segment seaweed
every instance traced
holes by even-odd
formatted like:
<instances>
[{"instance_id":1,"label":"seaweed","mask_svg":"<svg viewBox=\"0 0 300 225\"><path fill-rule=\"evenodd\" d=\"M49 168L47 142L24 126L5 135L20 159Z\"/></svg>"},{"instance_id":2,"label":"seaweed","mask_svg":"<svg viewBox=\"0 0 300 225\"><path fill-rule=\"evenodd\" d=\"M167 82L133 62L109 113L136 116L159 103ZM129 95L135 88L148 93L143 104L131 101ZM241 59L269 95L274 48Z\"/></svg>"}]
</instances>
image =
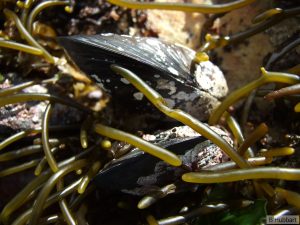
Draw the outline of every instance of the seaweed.
<instances>
[{"instance_id":1,"label":"seaweed","mask_svg":"<svg viewBox=\"0 0 300 225\"><path fill-rule=\"evenodd\" d=\"M227 200L216 202L204 201L187 203L181 202L180 194L173 195L180 190L184 190L197 199L201 196L210 194L209 189L216 188L216 184L230 182L239 200L246 198L265 198L268 202L267 212L275 214L275 210L288 208L299 212L299 192L294 190L287 182L300 182L300 168L287 168L280 160L285 157L292 157L297 149L284 144L263 148L257 143L269 135L267 123L257 123L250 134L245 134L245 125L252 110L252 103L258 88L270 83L282 84L286 87L278 86L279 90L271 91L264 97L270 101L286 99L291 100L295 112L300 112L299 93L299 79L297 66L287 71L268 71L276 63L299 45L299 38L290 39L272 54L261 71L262 76L228 95L210 116L208 124L228 127L235 143L231 144L209 126L183 111L169 106L163 97L136 73L116 63L107 68L125 79L151 103L169 119L188 126L225 152L231 161L225 162L195 171L183 163L182 159L175 153L143 139L137 131L133 134L111 126L116 124L116 118L111 119L105 110L93 110L91 102L77 101L76 97L64 96L60 93L22 93L24 89L37 84L58 90L63 77L70 74L73 78L71 89L78 94L82 90L86 94L94 90L101 90L84 72L80 71L62 51L57 52L42 46L33 31L33 23L39 20L39 14L49 7L64 6L67 13L72 13L76 6L75 1L27 1L6 1L0 5L6 18L19 31L18 38L1 33L0 47L7 50L12 50L14 55L20 57L20 52L26 56L34 56L35 63L52 68L48 74L53 78L27 81L0 91L0 107L27 102L47 101L40 127L17 132L0 143L0 160L1 164L0 179L29 171L36 176L3 207L0 216L0 221L5 225L53 223L79 224L79 219L87 220L80 207L86 206L90 196L98 192L95 185L94 179L99 175L99 171L114 160L109 153L118 140L127 143L163 161L171 167L180 170L182 180L166 185L143 196L136 203L138 212L148 224L174 224L191 222L201 215L229 211L235 207ZM300 11L299 7L286 9L276 8L270 9L253 18L254 26L243 32L223 37L206 34L205 42L191 63L191 71L195 70L196 64L209 60L210 50L237 43L265 30L286 19L296 17ZM168 3L138 2L123 0L109 0L110 3L133 9L160 9L213 14L206 27L211 26L213 20L227 13L255 2L254 0L240 0L218 5L200 5L188 3L172 4ZM58 104L74 108L85 116L76 128L65 125L54 127L51 122L51 113ZM175 205L168 205L172 210L160 219L153 209L173 197L182 209L187 205L188 210L179 212ZM239 115L231 115L230 107L248 96L240 124L236 118ZM100 109L105 108L107 100L102 96L97 99ZM249 191L245 194L238 189L242 185ZM22 139L30 139L30 144L22 145ZM126 160L131 154L120 157ZM181 189L179 184L190 187ZM28 66L35 70L33 63ZM47 211L53 204L58 205ZM195 187L194 193L188 192ZM104 202L102 207L107 207ZM114 179L119 179L117 175Z\"/></svg>"}]
</instances>

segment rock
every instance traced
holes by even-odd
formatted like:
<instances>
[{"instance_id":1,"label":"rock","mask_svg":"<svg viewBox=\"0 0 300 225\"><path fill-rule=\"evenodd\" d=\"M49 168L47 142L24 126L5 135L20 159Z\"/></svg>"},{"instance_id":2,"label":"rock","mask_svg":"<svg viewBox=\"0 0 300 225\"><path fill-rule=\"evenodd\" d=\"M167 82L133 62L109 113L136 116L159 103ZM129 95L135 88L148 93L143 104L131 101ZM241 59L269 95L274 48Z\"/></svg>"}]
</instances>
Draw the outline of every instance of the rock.
<instances>
[{"instance_id":1,"label":"rock","mask_svg":"<svg viewBox=\"0 0 300 225\"><path fill-rule=\"evenodd\" d=\"M0 108L0 133L5 137L11 135L11 132L14 133L18 131L31 129L35 129L41 127L41 123L46 107L48 103L44 101L32 101L23 103L10 104ZM71 107L59 104L55 104L53 108L50 120L51 125L62 125L78 123L82 120L82 113L75 109ZM29 87L22 90L21 93L48 93L48 89L42 85L34 85ZM10 84L15 81L9 81L7 78L4 83L0 84L0 89L7 88L16 84Z\"/></svg>"},{"instance_id":2,"label":"rock","mask_svg":"<svg viewBox=\"0 0 300 225\"><path fill-rule=\"evenodd\" d=\"M299 18L293 17L280 22L260 33L250 37L239 43L233 44L224 48L215 49L216 59L215 63L220 67L226 77L229 89L230 92L258 78L261 74L260 68L266 65L266 62L271 54L279 49L281 45L294 35L299 35L300 30L299 23ZM268 0L270 1L257 1L243 8L230 12L216 21L215 28L220 36L233 35L256 26L256 24L252 24L252 19L257 15L271 8L278 7L285 7L285 5L281 5L281 2ZM291 51L281 60L268 70L283 71L292 67L300 63L299 57L300 47L297 48Z\"/></svg>"},{"instance_id":3,"label":"rock","mask_svg":"<svg viewBox=\"0 0 300 225\"><path fill-rule=\"evenodd\" d=\"M171 43L179 43L194 49L198 48L200 44L200 39L201 29L205 20L205 15L200 13L188 13L177 11L155 10L147 10L147 23L146 25L148 29L155 31L160 39L167 41ZM188 2L193 3L204 4L208 4L212 1L204 0L190 0L186 1L180 0L155 0L158 2L171 2L186 3Z\"/></svg>"},{"instance_id":4,"label":"rock","mask_svg":"<svg viewBox=\"0 0 300 225\"><path fill-rule=\"evenodd\" d=\"M228 84L229 90L232 91L252 81L260 76L260 68L263 64L264 57L274 50L267 34L263 32L254 36L253 36L240 43L214 50L217 56L217 60L216 64L219 65L225 76ZM258 2L231 12L220 18L217 25L220 36L232 35L246 30L253 26L251 20L259 13L267 8L266 3L264 2Z\"/></svg>"}]
</instances>

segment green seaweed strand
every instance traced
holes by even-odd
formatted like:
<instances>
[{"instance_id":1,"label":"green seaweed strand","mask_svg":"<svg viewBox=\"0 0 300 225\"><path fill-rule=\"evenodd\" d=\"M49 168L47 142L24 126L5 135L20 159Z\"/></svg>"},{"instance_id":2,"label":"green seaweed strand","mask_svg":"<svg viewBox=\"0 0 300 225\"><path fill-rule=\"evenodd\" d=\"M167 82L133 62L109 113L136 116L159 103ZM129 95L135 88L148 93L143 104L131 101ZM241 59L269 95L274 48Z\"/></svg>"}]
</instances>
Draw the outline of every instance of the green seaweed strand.
<instances>
[{"instance_id":1,"label":"green seaweed strand","mask_svg":"<svg viewBox=\"0 0 300 225\"><path fill-rule=\"evenodd\" d=\"M6 204L2 211L0 215L0 220L3 224L8 225L8 221L11 214L24 204L25 202L29 200L28 196L32 196L31 193L35 190L41 185L48 180L51 174L48 172L49 173L45 173L40 176L35 178L20 191L17 195Z\"/></svg>"},{"instance_id":2,"label":"green seaweed strand","mask_svg":"<svg viewBox=\"0 0 300 225\"><path fill-rule=\"evenodd\" d=\"M23 44L12 41L6 40L1 40L0 38L0 47L9 48L9 49L13 49L25 52L30 54L39 56L43 55L43 51L38 48Z\"/></svg>"},{"instance_id":3,"label":"green seaweed strand","mask_svg":"<svg viewBox=\"0 0 300 225\"><path fill-rule=\"evenodd\" d=\"M273 148L266 151L263 151L259 153L259 156L261 156L269 158L281 156L286 156L291 155L295 153L295 149L290 147L283 147L279 148Z\"/></svg>"},{"instance_id":4,"label":"green seaweed strand","mask_svg":"<svg viewBox=\"0 0 300 225\"><path fill-rule=\"evenodd\" d=\"M84 121L82 124L80 132L80 141L82 148L86 149L88 146L88 130L91 125L92 120L91 116L88 116Z\"/></svg>"},{"instance_id":5,"label":"green seaweed strand","mask_svg":"<svg viewBox=\"0 0 300 225\"><path fill-rule=\"evenodd\" d=\"M296 112L300 112L300 102L296 104L294 108L295 113Z\"/></svg>"},{"instance_id":6,"label":"green seaweed strand","mask_svg":"<svg viewBox=\"0 0 300 225\"><path fill-rule=\"evenodd\" d=\"M46 108L44 114L44 116L42 122L42 143L45 156L49 165L51 169L54 173L58 171L59 169L55 159L51 152L51 147L49 141L49 124L50 114L52 109L52 105L53 104L49 103Z\"/></svg>"},{"instance_id":7,"label":"green seaweed strand","mask_svg":"<svg viewBox=\"0 0 300 225\"><path fill-rule=\"evenodd\" d=\"M300 37L293 40L288 40L289 42L287 44L277 51L276 51L273 53L272 53L265 66L266 68L270 68L271 66L272 65L278 61L282 58L289 52L293 49L300 45Z\"/></svg>"},{"instance_id":8,"label":"green seaweed strand","mask_svg":"<svg viewBox=\"0 0 300 225\"><path fill-rule=\"evenodd\" d=\"M274 9L270 9L256 16L252 19L252 23L259 23L271 18L272 17L283 12L284 11L280 8L272 8Z\"/></svg>"},{"instance_id":9,"label":"green seaweed strand","mask_svg":"<svg viewBox=\"0 0 300 225\"><path fill-rule=\"evenodd\" d=\"M263 21L252 27L246 30L230 36L213 36L209 34L205 35L206 42L200 49L200 51L208 51L215 48L219 47L223 47L230 44L239 42L245 40L245 39L257 34L282 21L286 19L296 15L300 13L300 7L296 7L298 8L295 8L284 10L281 13L275 14L268 19Z\"/></svg>"},{"instance_id":10,"label":"green seaweed strand","mask_svg":"<svg viewBox=\"0 0 300 225\"><path fill-rule=\"evenodd\" d=\"M300 208L300 194L297 192L288 190L278 187L277 186L275 190L277 195L280 198L284 198L288 204L296 207L299 212Z\"/></svg>"},{"instance_id":11,"label":"green seaweed strand","mask_svg":"<svg viewBox=\"0 0 300 225\"><path fill-rule=\"evenodd\" d=\"M251 91L249 95L247 97L244 103L244 104L241 117L240 122L241 125L243 130L246 130L247 123L250 110L254 99L256 95L257 90L256 89L252 91Z\"/></svg>"},{"instance_id":12,"label":"green seaweed strand","mask_svg":"<svg viewBox=\"0 0 300 225\"><path fill-rule=\"evenodd\" d=\"M257 141L263 137L268 132L268 128L266 124L264 123L262 123L251 133L238 149L238 153L241 155L244 155L247 149ZM248 156L251 157L253 157L253 155Z\"/></svg>"},{"instance_id":13,"label":"green seaweed strand","mask_svg":"<svg viewBox=\"0 0 300 225\"><path fill-rule=\"evenodd\" d=\"M78 184L78 189L77 189L79 194L82 194L85 190L91 180L99 171L101 167L101 165L100 161L97 161L92 164L92 165L89 169L86 175L84 176L83 177L79 185Z\"/></svg>"},{"instance_id":14,"label":"green seaweed strand","mask_svg":"<svg viewBox=\"0 0 300 225\"><path fill-rule=\"evenodd\" d=\"M165 186L156 191L145 196L138 202L137 207L137 208L141 209L145 209L149 207L159 200L170 194L175 192L176 188L176 185L174 184L169 184Z\"/></svg>"},{"instance_id":15,"label":"green seaweed strand","mask_svg":"<svg viewBox=\"0 0 300 225\"><path fill-rule=\"evenodd\" d=\"M59 202L59 203L63 216L64 219L68 225L77 225L77 224L76 220L72 214L73 214L69 208L65 199L61 199Z\"/></svg>"},{"instance_id":16,"label":"green seaweed strand","mask_svg":"<svg viewBox=\"0 0 300 225\"><path fill-rule=\"evenodd\" d=\"M85 201L86 197L95 191L96 187L95 185L92 185L88 186L84 193L80 195L79 195L70 202L70 207L71 209L75 209L79 208L81 204Z\"/></svg>"},{"instance_id":17,"label":"green seaweed strand","mask_svg":"<svg viewBox=\"0 0 300 225\"><path fill-rule=\"evenodd\" d=\"M300 169L285 168L277 167L259 167L257 168L237 169L228 171L216 172L213 173L209 172L193 172L187 173L182 176L182 179L187 182L196 183L218 183L231 182L250 179L275 179L295 181L300 181Z\"/></svg>"},{"instance_id":18,"label":"green seaweed strand","mask_svg":"<svg viewBox=\"0 0 300 225\"><path fill-rule=\"evenodd\" d=\"M68 225L77 225L77 223L73 215L73 214L69 208L69 207L65 198L60 198L59 203L60 208L63 216L65 220ZM57 191L59 191L63 190L64 186L64 184L63 179L59 179L57 183Z\"/></svg>"},{"instance_id":19,"label":"green seaweed strand","mask_svg":"<svg viewBox=\"0 0 300 225\"><path fill-rule=\"evenodd\" d=\"M39 176L42 172L44 168L47 164L47 159L45 155L40 161L36 167L34 171L35 176ZM51 149L51 153L52 155L56 153L59 149L60 148L55 147Z\"/></svg>"},{"instance_id":20,"label":"green seaweed strand","mask_svg":"<svg viewBox=\"0 0 300 225\"><path fill-rule=\"evenodd\" d=\"M41 50L43 53L44 58L50 63L55 65L55 61L54 57L45 50L30 34L25 28L20 20L16 14L12 11L8 9L4 9L3 11L6 17L9 19L13 20L22 37L23 38L32 46L33 46Z\"/></svg>"},{"instance_id":21,"label":"green seaweed strand","mask_svg":"<svg viewBox=\"0 0 300 225\"><path fill-rule=\"evenodd\" d=\"M238 123L234 117L230 115L227 111L225 111L225 115L227 124L236 140L238 141L236 142L240 145L244 142L244 138L242 132Z\"/></svg>"},{"instance_id":22,"label":"green seaweed strand","mask_svg":"<svg viewBox=\"0 0 300 225\"><path fill-rule=\"evenodd\" d=\"M82 183L82 178L80 178L69 185L63 189L51 195L47 200L45 204L45 205L44 209L48 207L59 200L60 198L64 198L75 191L78 187L81 181Z\"/></svg>"},{"instance_id":23,"label":"green seaweed strand","mask_svg":"<svg viewBox=\"0 0 300 225\"><path fill-rule=\"evenodd\" d=\"M19 140L20 139L21 139L28 136L29 135L33 134L37 134L41 132L42 129L40 128L36 128L38 129L33 129L19 132L2 141L0 144L0 150L4 149L4 148L13 143Z\"/></svg>"},{"instance_id":24,"label":"green seaweed strand","mask_svg":"<svg viewBox=\"0 0 300 225\"><path fill-rule=\"evenodd\" d=\"M22 12L21 17L22 24L26 25L25 24L28 16L28 13L32 4L34 0L26 0L25 2L19 1L17 1L16 5L20 8L22 8Z\"/></svg>"},{"instance_id":25,"label":"green seaweed strand","mask_svg":"<svg viewBox=\"0 0 300 225\"><path fill-rule=\"evenodd\" d=\"M11 175L15 173L18 173L31 168L37 165L39 161L40 160L32 160L25 163L21 164L19 164L19 165L8 168L1 171L0 172L0 178L2 177Z\"/></svg>"},{"instance_id":26,"label":"green seaweed strand","mask_svg":"<svg viewBox=\"0 0 300 225\"><path fill-rule=\"evenodd\" d=\"M226 162L217 164L206 168L201 170L202 171L213 171L211 172L218 171L222 171L234 169L239 167L232 161L228 161ZM266 164L270 164L272 162L272 158L268 158L260 156L260 157L247 158L247 160L250 164L252 167L266 165Z\"/></svg>"},{"instance_id":27,"label":"green seaweed strand","mask_svg":"<svg viewBox=\"0 0 300 225\"><path fill-rule=\"evenodd\" d=\"M40 145L32 145L12 151L1 154L0 155L0 162L2 162L16 159L30 155L41 152L42 148L42 146Z\"/></svg>"},{"instance_id":28,"label":"green seaweed strand","mask_svg":"<svg viewBox=\"0 0 300 225\"><path fill-rule=\"evenodd\" d=\"M274 100L272 99L283 97L287 95L291 95L300 94L300 83L293 85L277 90L274 91L266 95L264 98L268 100Z\"/></svg>"},{"instance_id":29,"label":"green seaweed strand","mask_svg":"<svg viewBox=\"0 0 300 225\"><path fill-rule=\"evenodd\" d=\"M56 82L58 79L59 78L55 76L55 77L46 80L40 81L42 82L36 81L30 81L26 82L16 85L3 89L0 90L0 97L8 96L18 92L26 88L34 85L40 83L44 84Z\"/></svg>"},{"instance_id":30,"label":"green seaweed strand","mask_svg":"<svg viewBox=\"0 0 300 225\"><path fill-rule=\"evenodd\" d=\"M62 198L64 198L66 197L75 191L77 187L81 180L82 179L79 179L68 186L64 189L53 194L47 199L43 209L44 209L50 206L58 201ZM12 224L15 225L22 225L26 223L30 217L33 211L33 208L30 208L20 215Z\"/></svg>"},{"instance_id":31,"label":"green seaweed strand","mask_svg":"<svg viewBox=\"0 0 300 225\"><path fill-rule=\"evenodd\" d=\"M75 170L77 170L88 165L88 161L86 160L77 160L79 161L72 162L61 168L54 174L47 181L37 197L32 209L32 214L28 224L31 225L37 225L41 214L44 207L45 202L48 196L51 192L54 186L56 185L57 181L67 174Z\"/></svg>"},{"instance_id":32,"label":"green seaweed strand","mask_svg":"<svg viewBox=\"0 0 300 225\"><path fill-rule=\"evenodd\" d=\"M48 215L40 220L40 224L44 225L49 224L60 224L62 221L62 219L60 215L56 214L51 214L53 215Z\"/></svg>"},{"instance_id":33,"label":"green seaweed strand","mask_svg":"<svg viewBox=\"0 0 300 225\"><path fill-rule=\"evenodd\" d=\"M247 96L253 90L259 87L268 83L273 83L273 82L289 84L295 84L299 82L300 80L299 76L293 74L277 72L269 72L267 71L263 68L261 68L262 76L259 78L251 82L237 90L233 91L221 104L211 115L209 119L209 124L212 125L217 124L220 118L223 114L228 108L228 107L232 105L242 98Z\"/></svg>"},{"instance_id":34,"label":"green seaweed strand","mask_svg":"<svg viewBox=\"0 0 300 225\"><path fill-rule=\"evenodd\" d=\"M27 20L26 27L29 33L32 33L32 29L33 23L37 15L43 10L49 7L61 5L68 5L69 2L67 1L62 1L48 0L50 1L46 1L39 4L33 9L29 15Z\"/></svg>"},{"instance_id":35,"label":"green seaweed strand","mask_svg":"<svg viewBox=\"0 0 300 225\"><path fill-rule=\"evenodd\" d=\"M126 142L133 145L142 150L163 160L171 165L176 166L180 166L182 163L179 157L175 154L170 151L169 151L151 143L144 140L134 135L103 125L98 123L94 126L94 130L101 135L117 140Z\"/></svg>"},{"instance_id":36,"label":"green seaweed strand","mask_svg":"<svg viewBox=\"0 0 300 225\"><path fill-rule=\"evenodd\" d=\"M191 12L208 13L206 14L215 13L222 13L234 10L245 6L252 3L253 2L257 0L238 0L230 3L226 3L217 5L199 4L190 3L158 2L139 2L127 0L107 0L112 4L132 9L151 9L170 10L174 10L187 12Z\"/></svg>"},{"instance_id":37,"label":"green seaweed strand","mask_svg":"<svg viewBox=\"0 0 300 225\"><path fill-rule=\"evenodd\" d=\"M8 88L2 89L0 91L0 97L7 96L19 91L26 88L31 86L37 83L34 81L30 81L16 85L13 86Z\"/></svg>"},{"instance_id":38,"label":"green seaweed strand","mask_svg":"<svg viewBox=\"0 0 300 225\"><path fill-rule=\"evenodd\" d=\"M142 92L148 100L162 112L168 116L187 125L200 134L210 140L215 144L221 148L228 156L242 168L246 168L249 167L249 163L244 160L228 143L215 132L206 125L196 119L190 115L178 109L172 109L168 107L162 96L153 89L143 81L136 75L130 71L126 69L116 65L111 65L111 69L116 73L121 75L125 78L132 84L141 92Z\"/></svg>"},{"instance_id":39,"label":"green seaweed strand","mask_svg":"<svg viewBox=\"0 0 300 225\"><path fill-rule=\"evenodd\" d=\"M70 99L65 99L51 94L43 93L20 93L22 94L17 94L10 96L1 97L0 100L0 107L2 107L9 104L14 104L23 102L34 101L50 101L57 102L63 104L68 105L75 108L79 109L82 111L86 112L91 113L91 111L81 105ZM1 147L1 143L0 145Z\"/></svg>"},{"instance_id":40,"label":"green seaweed strand","mask_svg":"<svg viewBox=\"0 0 300 225\"><path fill-rule=\"evenodd\" d=\"M180 215L171 216L158 220L158 224L163 225L170 225L183 224L187 224L192 220L202 215L211 214L216 213L222 211L224 212L227 209L231 207L229 206L231 205L220 202L220 203L209 204L207 205L202 205L192 209L186 212L180 213Z\"/></svg>"}]
</instances>

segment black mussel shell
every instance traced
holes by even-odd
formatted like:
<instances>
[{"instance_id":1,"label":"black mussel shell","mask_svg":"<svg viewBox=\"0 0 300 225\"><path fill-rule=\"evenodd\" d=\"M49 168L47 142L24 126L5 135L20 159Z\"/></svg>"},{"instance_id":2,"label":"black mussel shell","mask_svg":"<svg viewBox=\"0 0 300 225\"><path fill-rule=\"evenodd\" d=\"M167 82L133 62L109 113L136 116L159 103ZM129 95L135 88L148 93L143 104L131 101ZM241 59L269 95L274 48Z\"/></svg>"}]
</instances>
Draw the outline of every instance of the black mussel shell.
<instances>
[{"instance_id":1,"label":"black mussel shell","mask_svg":"<svg viewBox=\"0 0 300 225\"><path fill-rule=\"evenodd\" d=\"M83 71L92 76L95 80L100 82L111 93L119 92L124 88L128 89L119 75L114 74L110 69L110 64L116 64L124 67L136 73L145 81L155 88L156 82L159 78L174 82L187 91L194 86L193 78L190 74L190 65L195 53L193 50L173 44L169 44L155 38L136 37L132 37L124 35L110 34L100 34L91 36L79 35L75 36L61 37L58 39L60 44L66 49L68 53L74 61Z\"/></svg>"},{"instance_id":2,"label":"black mussel shell","mask_svg":"<svg viewBox=\"0 0 300 225\"><path fill-rule=\"evenodd\" d=\"M132 37L124 35L108 34L102 34L98 35L88 36L83 35L64 37L58 39L59 43L65 48L72 59L78 66L81 70L85 72L104 87L108 92L120 102L123 101L127 103L140 100L137 90L119 75L115 74L110 68L111 64L116 64L132 71L138 75L152 87L156 90L158 86L162 86L166 87L159 90L159 93L165 98L169 98L173 95L180 93L194 93L197 89L194 78L190 73L190 65L195 53L193 50L173 44L169 44L155 38L136 37Z\"/></svg>"},{"instance_id":3,"label":"black mussel shell","mask_svg":"<svg viewBox=\"0 0 300 225\"><path fill-rule=\"evenodd\" d=\"M147 135L143 137L155 144L172 151L180 157L182 161L182 167L174 167L136 148L129 153L107 164L99 173L95 178L95 182L100 188L121 191L127 193L138 195L143 195L153 191L158 191L162 187L169 184L174 183L178 184L175 190L181 190L177 187L183 187L183 189L194 189L195 185L190 185L181 181L181 175L188 171L198 171L219 163L228 161L227 155L218 147L210 141L200 135L188 126L178 126L164 131L158 132L153 135ZM212 127L219 135L231 143L228 133L216 127Z\"/></svg>"},{"instance_id":4,"label":"black mussel shell","mask_svg":"<svg viewBox=\"0 0 300 225\"><path fill-rule=\"evenodd\" d=\"M94 180L97 186L104 189L115 190L137 195L144 194L148 191L151 192L154 186L161 187L180 179L180 176L185 170L181 168L176 168L169 165L156 158L137 149L135 149L123 157L116 160L107 166L101 171L99 173ZM195 136L197 137L176 138L169 141L162 141L159 145L177 154L182 155L187 151L194 148L198 144L207 140L201 136ZM142 192L137 188L143 187ZM146 181L142 180L146 177Z\"/></svg>"},{"instance_id":5,"label":"black mussel shell","mask_svg":"<svg viewBox=\"0 0 300 225\"><path fill-rule=\"evenodd\" d=\"M111 70L110 65L115 64L125 68L135 73L162 96L171 108L179 108L189 113L200 120L207 120L209 113L219 104L219 99L225 96L227 92L227 85L222 72L214 65L209 61L198 63L191 75L190 71L191 63L195 55L195 51L179 45L167 43L155 38L143 37L132 37L124 35L108 34L100 34L98 35L88 36L82 35L65 37L61 37L57 40L66 50L69 55L81 70L85 72L101 85L112 96L111 103L115 112L121 111L121 114L114 115L114 117L124 117L124 107L131 117L136 116L146 115L145 118L153 118L158 121L164 118L149 102L148 100L125 79Z\"/></svg>"}]
</instances>

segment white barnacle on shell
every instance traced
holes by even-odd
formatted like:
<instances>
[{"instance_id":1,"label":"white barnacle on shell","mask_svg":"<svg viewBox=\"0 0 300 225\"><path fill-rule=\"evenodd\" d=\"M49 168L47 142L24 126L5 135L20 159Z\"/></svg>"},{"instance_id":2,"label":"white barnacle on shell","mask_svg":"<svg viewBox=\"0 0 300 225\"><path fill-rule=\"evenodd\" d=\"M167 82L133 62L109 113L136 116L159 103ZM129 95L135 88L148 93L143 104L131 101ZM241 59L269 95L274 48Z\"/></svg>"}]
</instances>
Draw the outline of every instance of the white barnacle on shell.
<instances>
[{"instance_id":1,"label":"white barnacle on shell","mask_svg":"<svg viewBox=\"0 0 300 225\"><path fill-rule=\"evenodd\" d=\"M170 108L174 108L175 104L175 101L174 100L169 98L165 98L165 100L167 104Z\"/></svg>"},{"instance_id":2,"label":"white barnacle on shell","mask_svg":"<svg viewBox=\"0 0 300 225\"><path fill-rule=\"evenodd\" d=\"M228 91L227 83L223 73L219 68L211 62L209 61L205 61L196 65L196 69L193 75L194 75L196 83L197 84L199 89L207 92L218 99L225 97Z\"/></svg>"},{"instance_id":3,"label":"white barnacle on shell","mask_svg":"<svg viewBox=\"0 0 300 225\"><path fill-rule=\"evenodd\" d=\"M174 95L172 95L172 99L175 99L179 101L185 100L183 101L192 101L197 97L198 97L197 93L193 92L191 93L187 93L183 91L180 91L178 92Z\"/></svg>"},{"instance_id":4,"label":"white barnacle on shell","mask_svg":"<svg viewBox=\"0 0 300 225\"><path fill-rule=\"evenodd\" d=\"M176 94L177 89L174 81L170 81L165 79L158 79L157 82L156 89L161 90L169 90L168 95L170 95L170 96L174 94L175 92Z\"/></svg>"},{"instance_id":5,"label":"white barnacle on shell","mask_svg":"<svg viewBox=\"0 0 300 225\"><path fill-rule=\"evenodd\" d=\"M130 82L125 78L121 78L120 81L125 84L130 84Z\"/></svg>"},{"instance_id":6,"label":"white barnacle on shell","mask_svg":"<svg viewBox=\"0 0 300 225\"><path fill-rule=\"evenodd\" d=\"M137 92L133 94L134 98L139 101L142 100L144 95L142 94L144 93L138 92Z\"/></svg>"}]
</instances>

